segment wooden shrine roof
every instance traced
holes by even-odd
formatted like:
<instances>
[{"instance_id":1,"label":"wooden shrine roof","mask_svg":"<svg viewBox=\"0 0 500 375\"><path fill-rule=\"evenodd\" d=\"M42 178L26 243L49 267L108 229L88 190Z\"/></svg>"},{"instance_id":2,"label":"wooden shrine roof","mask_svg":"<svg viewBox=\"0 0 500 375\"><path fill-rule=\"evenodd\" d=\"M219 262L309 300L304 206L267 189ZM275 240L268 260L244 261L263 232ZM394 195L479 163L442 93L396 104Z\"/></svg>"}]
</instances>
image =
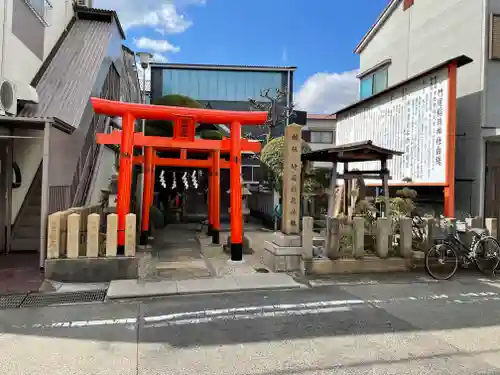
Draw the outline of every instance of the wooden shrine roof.
<instances>
[{"instance_id":1,"label":"wooden shrine roof","mask_svg":"<svg viewBox=\"0 0 500 375\"><path fill-rule=\"evenodd\" d=\"M325 149L318 150L305 153L302 154L302 161L329 162L339 162L343 163L368 161L385 160L392 159L394 155L402 155L403 152L387 149L373 144L372 141L363 141L357 142L349 143Z\"/></svg>"}]
</instances>

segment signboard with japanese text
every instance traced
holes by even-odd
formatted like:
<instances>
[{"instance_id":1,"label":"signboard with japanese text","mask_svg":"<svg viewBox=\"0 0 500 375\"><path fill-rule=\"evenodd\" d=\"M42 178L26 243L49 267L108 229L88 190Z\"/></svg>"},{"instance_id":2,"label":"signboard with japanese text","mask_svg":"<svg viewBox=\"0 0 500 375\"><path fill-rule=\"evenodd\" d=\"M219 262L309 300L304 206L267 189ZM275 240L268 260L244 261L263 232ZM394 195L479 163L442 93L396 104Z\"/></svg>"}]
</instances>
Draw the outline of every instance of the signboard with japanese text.
<instances>
[{"instance_id":1,"label":"signboard with japanese text","mask_svg":"<svg viewBox=\"0 0 500 375\"><path fill-rule=\"evenodd\" d=\"M447 121L448 111L448 68L444 68L433 72L428 75L382 94L378 97L368 101L343 112L337 113L337 123L336 146L348 143L370 140L376 145L393 150L404 152L402 156L396 156L388 162L388 168L392 177L389 184L396 184L407 181L420 184L446 184ZM370 170L376 170L380 168L380 162L349 163L349 169ZM364 180L368 183L380 183L380 181ZM340 164L338 172L342 173L343 166Z\"/></svg>"},{"instance_id":2,"label":"signboard with japanese text","mask_svg":"<svg viewBox=\"0 0 500 375\"><path fill-rule=\"evenodd\" d=\"M286 234L299 234L301 186L301 149L302 145L301 130L301 126L295 124L291 124L285 128L284 156L283 173L283 196L282 205L283 209L282 216L282 232Z\"/></svg>"}]
</instances>

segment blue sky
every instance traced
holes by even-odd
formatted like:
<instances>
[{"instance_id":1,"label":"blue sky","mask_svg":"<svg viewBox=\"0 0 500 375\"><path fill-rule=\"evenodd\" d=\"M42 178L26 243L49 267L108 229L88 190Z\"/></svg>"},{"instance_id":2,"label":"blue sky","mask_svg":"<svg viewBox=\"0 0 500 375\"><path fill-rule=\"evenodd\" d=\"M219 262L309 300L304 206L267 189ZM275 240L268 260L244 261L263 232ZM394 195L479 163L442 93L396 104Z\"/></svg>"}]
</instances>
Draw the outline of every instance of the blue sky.
<instances>
[{"instance_id":1,"label":"blue sky","mask_svg":"<svg viewBox=\"0 0 500 375\"><path fill-rule=\"evenodd\" d=\"M357 81L355 77L359 63L358 56L351 52L387 4L388 0L227 0L95 0L95 7L116 9L126 30L128 39L126 44L135 51L146 50L154 53L157 61L188 63L266 65L292 65L298 68L295 77L295 96L298 106L313 112L324 113L331 112L357 99Z\"/></svg>"}]
</instances>

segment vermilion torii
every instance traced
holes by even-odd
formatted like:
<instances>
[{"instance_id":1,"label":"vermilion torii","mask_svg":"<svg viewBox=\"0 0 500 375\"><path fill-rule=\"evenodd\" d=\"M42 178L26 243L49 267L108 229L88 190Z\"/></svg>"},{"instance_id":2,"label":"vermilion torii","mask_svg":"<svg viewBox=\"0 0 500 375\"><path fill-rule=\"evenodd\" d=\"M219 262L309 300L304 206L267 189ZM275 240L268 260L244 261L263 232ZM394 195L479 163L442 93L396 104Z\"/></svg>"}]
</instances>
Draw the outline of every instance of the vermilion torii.
<instances>
[{"instance_id":1,"label":"vermilion torii","mask_svg":"<svg viewBox=\"0 0 500 375\"><path fill-rule=\"evenodd\" d=\"M182 166L201 169L200 162L211 172L209 188L209 222L212 227L213 240L218 242L220 226L220 169L225 165L221 159L221 152L229 153L231 224L231 260L240 261L243 255L243 229L241 183L241 151L259 152L261 148L260 142L241 138L241 125L263 125L267 118L267 112L261 111L257 112L230 111L164 106L119 102L98 98L90 98L95 113L122 118L122 131L116 131L110 134L96 134L96 141L100 144L116 144L120 146L120 160L118 180L118 197L117 201L119 254L123 253L125 241L125 216L129 213L132 181L132 167L134 163L133 151L134 147L144 147L144 159L134 159L139 163L144 162L144 183L142 209L142 230L147 232L149 228L149 209L152 202L154 186L154 169L156 165ZM135 119L160 120L174 121L174 137L149 136L134 132ZM226 124L230 126L230 138L221 140L195 139L196 123ZM181 151L181 158L167 160L154 157L157 148ZM187 150L206 153L210 157L206 160L187 159Z\"/></svg>"}]
</instances>

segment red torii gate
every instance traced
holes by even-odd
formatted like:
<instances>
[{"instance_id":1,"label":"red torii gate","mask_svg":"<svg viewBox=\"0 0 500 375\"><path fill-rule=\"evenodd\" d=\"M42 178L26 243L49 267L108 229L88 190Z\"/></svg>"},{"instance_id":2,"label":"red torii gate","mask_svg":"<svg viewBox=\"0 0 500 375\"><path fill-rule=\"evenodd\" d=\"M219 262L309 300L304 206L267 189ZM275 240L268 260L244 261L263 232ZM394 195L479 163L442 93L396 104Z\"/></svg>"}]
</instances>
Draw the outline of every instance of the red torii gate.
<instances>
[{"instance_id":1,"label":"red torii gate","mask_svg":"<svg viewBox=\"0 0 500 375\"><path fill-rule=\"evenodd\" d=\"M125 241L125 216L129 213L132 179L133 151L134 147L144 147L144 157L138 158L134 161L145 165L142 219L141 229L147 232L149 228L149 207L152 202L154 187L154 165L180 165L197 168L202 165L210 170L209 201L209 222L212 226L213 240L218 242L220 221L220 192L219 179L221 166L230 168L231 239L231 260L242 260L243 252L243 232L241 184L241 151L260 151L260 143L241 138L241 125L261 125L267 120L267 112L253 112L231 111L164 106L119 102L96 98L90 98L95 113L111 116L122 117L122 131L114 132L110 134L97 134L96 141L100 144L118 144L120 148L117 207L118 221L118 239L119 251L122 252ZM146 136L142 133L134 133L135 119L165 120L174 121L174 137ZM195 127L197 123L230 124L230 139L214 140L195 139ZM154 148L181 150L181 159L158 158L155 154ZM186 159L187 151L209 152L209 160ZM231 161L227 164L220 160L221 151L229 152Z\"/></svg>"}]
</instances>

